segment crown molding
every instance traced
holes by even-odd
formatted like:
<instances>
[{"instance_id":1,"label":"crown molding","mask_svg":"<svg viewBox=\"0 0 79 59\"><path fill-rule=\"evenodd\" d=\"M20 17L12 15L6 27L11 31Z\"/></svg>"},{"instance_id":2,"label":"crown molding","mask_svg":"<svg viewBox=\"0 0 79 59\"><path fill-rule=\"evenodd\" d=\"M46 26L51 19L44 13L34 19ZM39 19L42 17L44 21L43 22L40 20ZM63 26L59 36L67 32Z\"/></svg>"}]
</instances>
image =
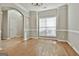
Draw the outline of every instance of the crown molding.
<instances>
[{"instance_id":1,"label":"crown molding","mask_svg":"<svg viewBox=\"0 0 79 59\"><path fill-rule=\"evenodd\" d=\"M29 12L29 10L24 8L23 6L19 4L14 4L26 12Z\"/></svg>"},{"instance_id":2,"label":"crown molding","mask_svg":"<svg viewBox=\"0 0 79 59\"><path fill-rule=\"evenodd\" d=\"M22 5L14 3L15 5L23 10L23 14L28 16L26 17L29 17L29 10L24 8Z\"/></svg>"}]
</instances>

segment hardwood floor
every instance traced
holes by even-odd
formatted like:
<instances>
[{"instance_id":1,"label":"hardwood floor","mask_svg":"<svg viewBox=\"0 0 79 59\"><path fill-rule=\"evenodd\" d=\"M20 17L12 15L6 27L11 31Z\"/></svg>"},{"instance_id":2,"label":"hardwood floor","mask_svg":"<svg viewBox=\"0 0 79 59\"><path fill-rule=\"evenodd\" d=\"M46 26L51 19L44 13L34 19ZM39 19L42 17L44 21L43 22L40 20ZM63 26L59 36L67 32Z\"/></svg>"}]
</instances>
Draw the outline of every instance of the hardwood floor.
<instances>
[{"instance_id":1,"label":"hardwood floor","mask_svg":"<svg viewBox=\"0 0 79 59\"><path fill-rule=\"evenodd\" d=\"M55 40L45 39L30 39L26 41L23 40L23 38L19 38L21 39L17 39L5 40L0 41L0 53L4 53L9 55L7 56L78 56L78 54L70 47L72 46L68 46L70 45L66 42L60 42Z\"/></svg>"}]
</instances>

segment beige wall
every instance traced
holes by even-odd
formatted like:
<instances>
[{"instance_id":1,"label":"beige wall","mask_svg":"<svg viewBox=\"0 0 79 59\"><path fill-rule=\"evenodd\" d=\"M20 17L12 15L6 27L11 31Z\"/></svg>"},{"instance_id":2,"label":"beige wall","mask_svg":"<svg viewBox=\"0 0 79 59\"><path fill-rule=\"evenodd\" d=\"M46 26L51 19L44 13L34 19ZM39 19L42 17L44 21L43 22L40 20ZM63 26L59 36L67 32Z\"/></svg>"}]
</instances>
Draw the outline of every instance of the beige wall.
<instances>
[{"instance_id":1,"label":"beige wall","mask_svg":"<svg viewBox=\"0 0 79 59\"><path fill-rule=\"evenodd\" d=\"M2 23L1 27L2 25L1 30L1 39L5 39L8 38L8 34L7 36L8 32L8 25L7 27L8 23L8 15L6 14L8 14L7 10L3 10L2 13L3 11L2 18Z\"/></svg>"},{"instance_id":2,"label":"beige wall","mask_svg":"<svg viewBox=\"0 0 79 59\"><path fill-rule=\"evenodd\" d=\"M79 54L79 4L78 3L74 4L76 3L72 4L74 3L68 5L68 17L69 15L68 20L68 25L69 31L68 36L68 40L71 44L74 49L75 47L75 49Z\"/></svg>"},{"instance_id":3,"label":"beige wall","mask_svg":"<svg viewBox=\"0 0 79 59\"><path fill-rule=\"evenodd\" d=\"M68 27L68 6L66 5L64 5L57 8L57 31L56 35L57 33L57 38L61 40L67 40L68 38L67 39L68 31L67 33Z\"/></svg>"},{"instance_id":4,"label":"beige wall","mask_svg":"<svg viewBox=\"0 0 79 59\"><path fill-rule=\"evenodd\" d=\"M29 36L32 37L37 37L38 36L37 31L37 12L35 11L30 11L30 15L29 24Z\"/></svg>"},{"instance_id":5,"label":"beige wall","mask_svg":"<svg viewBox=\"0 0 79 59\"><path fill-rule=\"evenodd\" d=\"M30 21L29 17L28 17L24 15L24 40L30 39L29 38L29 19Z\"/></svg>"}]
</instances>

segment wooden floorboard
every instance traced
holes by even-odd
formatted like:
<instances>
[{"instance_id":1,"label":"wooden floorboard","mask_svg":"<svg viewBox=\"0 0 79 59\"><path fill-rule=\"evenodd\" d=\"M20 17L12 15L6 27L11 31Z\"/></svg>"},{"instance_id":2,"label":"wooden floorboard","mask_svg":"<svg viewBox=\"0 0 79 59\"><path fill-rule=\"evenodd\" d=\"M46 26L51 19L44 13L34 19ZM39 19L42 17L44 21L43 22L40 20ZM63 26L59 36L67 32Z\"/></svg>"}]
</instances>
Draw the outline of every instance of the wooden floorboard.
<instances>
[{"instance_id":1,"label":"wooden floorboard","mask_svg":"<svg viewBox=\"0 0 79 59\"><path fill-rule=\"evenodd\" d=\"M63 42L51 39L32 39L32 38L26 41L22 39L24 38L20 38L18 39L4 40L0 41L0 53L4 53L9 55L7 56L78 56L78 55L73 49L67 42Z\"/></svg>"}]
</instances>

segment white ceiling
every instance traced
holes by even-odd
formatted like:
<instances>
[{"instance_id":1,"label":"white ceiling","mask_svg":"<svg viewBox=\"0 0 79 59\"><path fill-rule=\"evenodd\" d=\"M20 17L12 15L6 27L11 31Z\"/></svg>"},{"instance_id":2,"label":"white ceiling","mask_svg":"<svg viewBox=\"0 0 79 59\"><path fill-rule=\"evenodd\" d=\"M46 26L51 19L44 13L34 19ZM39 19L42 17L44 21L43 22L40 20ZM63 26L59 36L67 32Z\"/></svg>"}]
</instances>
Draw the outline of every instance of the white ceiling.
<instances>
[{"instance_id":1,"label":"white ceiling","mask_svg":"<svg viewBox=\"0 0 79 59\"><path fill-rule=\"evenodd\" d=\"M25 9L31 11L41 11L45 10L52 9L56 8L62 5L64 5L64 3L43 3L43 5L41 6L33 6L32 3L19 3L20 6Z\"/></svg>"},{"instance_id":2,"label":"white ceiling","mask_svg":"<svg viewBox=\"0 0 79 59\"><path fill-rule=\"evenodd\" d=\"M43 5L39 7L36 7L31 4L33 3L0 3L0 9L5 9L3 10L8 9L9 9L11 8L9 7L14 8L18 10L28 17L29 15L29 11L42 11L50 9L52 9L56 8L65 4L66 3L43 3Z\"/></svg>"}]
</instances>

